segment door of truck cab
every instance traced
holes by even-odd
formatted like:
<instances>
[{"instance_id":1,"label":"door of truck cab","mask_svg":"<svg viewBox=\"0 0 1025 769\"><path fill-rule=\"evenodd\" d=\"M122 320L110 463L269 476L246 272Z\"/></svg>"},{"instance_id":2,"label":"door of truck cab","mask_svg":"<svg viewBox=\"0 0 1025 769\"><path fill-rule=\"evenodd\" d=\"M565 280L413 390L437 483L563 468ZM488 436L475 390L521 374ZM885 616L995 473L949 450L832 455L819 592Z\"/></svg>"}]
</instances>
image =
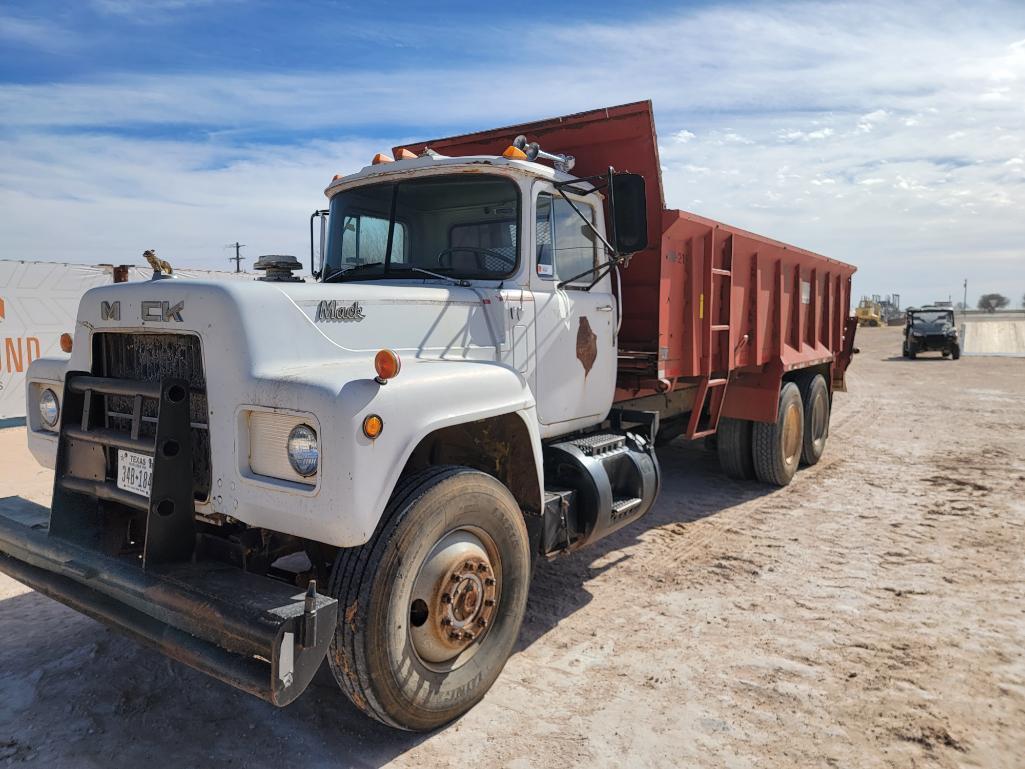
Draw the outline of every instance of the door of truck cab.
<instances>
[{"instance_id":1,"label":"door of truck cab","mask_svg":"<svg viewBox=\"0 0 1025 769\"><path fill-rule=\"evenodd\" d=\"M594 274L585 276L560 289L558 284L604 261L603 249L594 234L550 184L538 182L534 187L533 209L531 286L535 299L536 369L536 400L540 423L548 425L605 416L611 406L615 385L617 312L609 275L588 291L584 290L594 279ZM601 211L588 200L574 197L574 205L601 229Z\"/></svg>"}]
</instances>

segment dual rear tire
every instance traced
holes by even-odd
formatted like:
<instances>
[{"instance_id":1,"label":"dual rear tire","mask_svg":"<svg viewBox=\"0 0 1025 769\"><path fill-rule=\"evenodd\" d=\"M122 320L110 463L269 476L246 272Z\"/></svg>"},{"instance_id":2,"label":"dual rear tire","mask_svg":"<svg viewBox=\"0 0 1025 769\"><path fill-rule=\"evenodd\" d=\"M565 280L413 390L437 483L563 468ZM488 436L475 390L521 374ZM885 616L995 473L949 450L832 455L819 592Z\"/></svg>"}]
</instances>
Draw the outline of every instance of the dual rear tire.
<instances>
[{"instance_id":1,"label":"dual rear tire","mask_svg":"<svg viewBox=\"0 0 1025 769\"><path fill-rule=\"evenodd\" d=\"M827 438L830 412L830 399L825 380L821 374L813 374L783 383L779 397L776 420L771 423L725 418L720 419L718 432L717 451L721 466L728 477L739 480L758 480L763 483L781 487L789 484L801 464L814 466L822 456Z\"/></svg>"}]
</instances>

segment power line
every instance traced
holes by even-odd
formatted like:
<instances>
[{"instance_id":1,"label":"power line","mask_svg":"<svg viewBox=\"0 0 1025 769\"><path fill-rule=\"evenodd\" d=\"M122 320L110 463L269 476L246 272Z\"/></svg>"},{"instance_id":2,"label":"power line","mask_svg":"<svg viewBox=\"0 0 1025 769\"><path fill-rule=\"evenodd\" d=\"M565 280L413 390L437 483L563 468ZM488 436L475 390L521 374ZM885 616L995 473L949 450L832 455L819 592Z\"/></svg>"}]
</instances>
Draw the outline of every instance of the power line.
<instances>
[{"instance_id":1,"label":"power line","mask_svg":"<svg viewBox=\"0 0 1025 769\"><path fill-rule=\"evenodd\" d=\"M236 242L233 244L228 244L226 248L235 248L236 256L227 258L230 261L234 261L236 265L236 273L241 273L240 262L246 258L240 256L240 249L246 245Z\"/></svg>"}]
</instances>

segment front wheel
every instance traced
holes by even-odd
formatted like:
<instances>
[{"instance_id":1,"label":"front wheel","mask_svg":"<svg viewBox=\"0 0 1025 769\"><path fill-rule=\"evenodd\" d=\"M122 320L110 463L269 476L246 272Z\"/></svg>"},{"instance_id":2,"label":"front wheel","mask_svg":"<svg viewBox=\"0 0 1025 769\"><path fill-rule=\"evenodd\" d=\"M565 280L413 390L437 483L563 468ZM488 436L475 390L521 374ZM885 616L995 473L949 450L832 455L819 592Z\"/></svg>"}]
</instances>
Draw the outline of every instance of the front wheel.
<instances>
[{"instance_id":1,"label":"front wheel","mask_svg":"<svg viewBox=\"0 0 1025 769\"><path fill-rule=\"evenodd\" d=\"M497 678L514 646L525 610L530 574L530 556L527 532L520 509L509 491L496 478L465 467L436 467L410 477L397 487L374 536L364 546L340 551L331 576L331 593L339 599L339 619L328 660L337 683L360 710L387 725L413 731L428 731L455 719L477 704Z\"/></svg>"},{"instance_id":2,"label":"front wheel","mask_svg":"<svg viewBox=\"0 0 1025 769\"><path fill-rule=\"evenodd\" d=\"M951 356L953 360L958 360L961 355L961 351L959 345L953 345L951 348Z\"/></svg>"}]
</instances>

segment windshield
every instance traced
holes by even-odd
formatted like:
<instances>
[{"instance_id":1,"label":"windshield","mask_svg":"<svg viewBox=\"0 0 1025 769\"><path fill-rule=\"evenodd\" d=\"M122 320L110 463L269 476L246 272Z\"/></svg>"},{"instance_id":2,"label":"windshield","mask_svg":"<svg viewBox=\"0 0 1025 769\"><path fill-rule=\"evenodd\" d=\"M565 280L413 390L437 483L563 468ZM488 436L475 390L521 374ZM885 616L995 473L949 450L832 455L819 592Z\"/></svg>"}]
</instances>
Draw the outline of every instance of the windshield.
<instances>
[{"instance_id":1,"label":"windshield","mask_svg":"<svg viewBox=\"0 0 1025 769\"><path fill-rule=\"evenodd\" d=\"M913 313L911 316L912 327L917 330L934 332L945 331L953 325L953 320L952 313L945 311L927 311Z\"/></svg>"},{"instance_id":2,"label":"windshield","mask_svg":"<svg viewBox=\"0 0 1025 769\"><path fill-rule=\"evenodd\" d=\"M455 278L501 279L510 276L516 268L519 242L519 191L513 180L478 173L427 177L368 185L337 193L331 201L324 279L348 279L405 278L422 275L411 268L417 268Z\"/></svg>"}]
</instances>

